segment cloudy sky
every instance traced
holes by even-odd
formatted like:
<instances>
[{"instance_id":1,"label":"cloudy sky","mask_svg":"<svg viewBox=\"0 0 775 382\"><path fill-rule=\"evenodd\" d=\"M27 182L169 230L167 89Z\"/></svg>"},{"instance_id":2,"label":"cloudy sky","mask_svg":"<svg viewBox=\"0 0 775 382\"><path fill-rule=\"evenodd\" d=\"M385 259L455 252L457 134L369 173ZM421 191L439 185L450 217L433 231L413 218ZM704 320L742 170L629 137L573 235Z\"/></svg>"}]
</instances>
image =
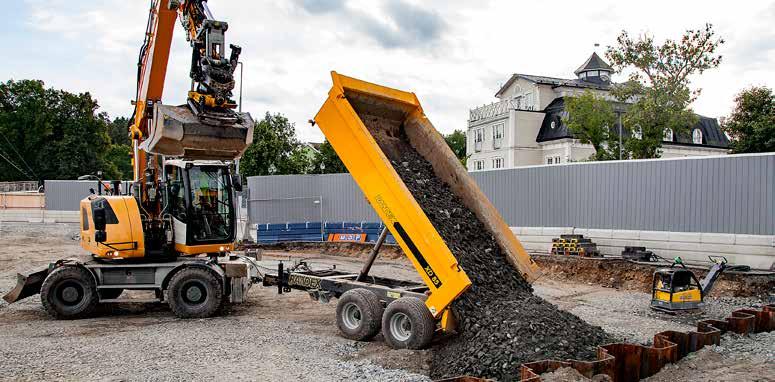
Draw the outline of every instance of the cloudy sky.
<instances>
[{"instance_id":1,"label":"cloudy sky","mask_svg":"<svg viewBox=\"0 0 775 382\"><path fill-rule=\"evenodd\" d=\"M712 23L727 42L720 51L725 56L721 67L696 78L692 86L704 89L694 108L700 114L718 117L730 113L733 97L740 89L753 85L775 86L775 1L641 1L636 3L617 0L577 1L413 0L210 0L210 7L216 17L230 24L226 42L242 45L245 68L243 109L260 118L266 111L283 113L296 123L297 133L302 140L322 141L322 133L305 123L318 111L331 85L330 70L417 93L433 123L444 132L465 128L469 108L494 101L494 94L513 72L571 78L575 69L593 52L595 43L601 43L600 54L624 28L632 34L649 33L658 39L679 37L684 30ZM5 46L0 80L41 79L49 86L76 92L90 91L110 117L131 115L130 99L134 96L136 63L148 13L149 0L28 0L4 2L4 22L0 24ZM188 88L189 47L178 27L165 86L165 103L183 104Z\"/></svg>"}]
</instances>

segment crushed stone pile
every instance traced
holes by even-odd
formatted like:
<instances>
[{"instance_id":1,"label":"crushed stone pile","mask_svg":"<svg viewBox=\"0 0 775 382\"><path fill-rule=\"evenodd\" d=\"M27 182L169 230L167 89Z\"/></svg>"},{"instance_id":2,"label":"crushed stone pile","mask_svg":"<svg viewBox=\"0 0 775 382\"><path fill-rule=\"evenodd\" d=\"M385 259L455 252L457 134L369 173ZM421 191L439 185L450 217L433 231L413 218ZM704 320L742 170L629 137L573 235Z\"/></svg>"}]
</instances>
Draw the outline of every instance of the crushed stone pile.
<instances>
[{"instance_id":1,"label":"crushed stone pile","mask_svg":"<svg viewBox=\"0 0 775 382\"><path fill-rule=\"evenodd\" d=\"M449 186L435 176L432 166L409 143L398 122L372 116L360 115L363 121L404 182L471 280L472 287L452 304L458 320L458 334L434 347L431 368L431 378L436 379L464 375L508 380L519 379L519 364L544 359L594 359L597 346L610 341L610 337L599 327L590 325L574 315L562 310L532 293L532 288L511 265L493 237L478 219L451 190Z\"/></svg>"}]
</instances>

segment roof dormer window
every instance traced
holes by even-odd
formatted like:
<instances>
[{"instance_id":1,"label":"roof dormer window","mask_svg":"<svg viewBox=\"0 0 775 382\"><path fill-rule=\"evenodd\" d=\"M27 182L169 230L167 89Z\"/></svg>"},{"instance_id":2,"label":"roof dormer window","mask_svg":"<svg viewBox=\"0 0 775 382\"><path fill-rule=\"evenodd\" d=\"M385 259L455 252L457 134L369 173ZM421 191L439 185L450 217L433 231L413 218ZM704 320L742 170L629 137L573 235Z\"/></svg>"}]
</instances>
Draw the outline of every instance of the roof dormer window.
<instances>
[{"instance_id":1,"label":"roof dormer window","mask_svg":"<svg viewBox=\"0 0 775 382\"><path fill-rule=\"evenodd\" d=\"M699 129L694 129L692 133L692 140L694 144L703 144L703 135L701 130Z\"/></svg>"}]
</instances>

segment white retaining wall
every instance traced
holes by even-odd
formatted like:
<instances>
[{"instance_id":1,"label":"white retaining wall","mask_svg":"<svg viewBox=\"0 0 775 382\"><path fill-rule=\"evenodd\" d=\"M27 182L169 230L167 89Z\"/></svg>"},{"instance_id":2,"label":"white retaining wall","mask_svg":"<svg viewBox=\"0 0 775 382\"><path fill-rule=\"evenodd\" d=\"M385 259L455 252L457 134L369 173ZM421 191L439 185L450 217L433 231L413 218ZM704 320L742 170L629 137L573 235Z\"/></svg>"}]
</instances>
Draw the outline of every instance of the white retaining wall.
<instances>
[{"instance_id":1,"label":"white retaining wall","mask_svg":"<svg viewBox=\"0 0 775 382\"><path fill-rule=\"evenodd\" d=\"M56 211L40 209L0 209L0 222L16 222L39 223L79 223L79 218L78 211Z\"/></svg>"},{"instance_id":2,"label":"white retaining wall","mask_svg":"<svg viewBox=\"0 0 775 382\"><path fill-rule=\"evenodd\" d=\"M670 259L679 256L688 261L707 261L708 256L725 256L732 264L748 265L756 269L775 269L775 235L756 235L682 232L593 229L566 227L512 227L512 230L529 252L547 253L551 251L552 239L564 234L580 234L596 243L602 254L617 255L627 246L642 246L660 256Z\"/></svg>"}]
</instances>

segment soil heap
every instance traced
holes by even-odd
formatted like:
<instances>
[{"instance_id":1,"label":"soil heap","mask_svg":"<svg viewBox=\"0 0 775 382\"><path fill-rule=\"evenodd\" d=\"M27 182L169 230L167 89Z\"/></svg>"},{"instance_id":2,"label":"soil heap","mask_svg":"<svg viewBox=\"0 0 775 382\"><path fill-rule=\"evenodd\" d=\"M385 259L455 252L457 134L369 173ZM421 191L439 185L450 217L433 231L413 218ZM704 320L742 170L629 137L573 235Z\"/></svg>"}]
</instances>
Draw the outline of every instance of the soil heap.
<instances>
[{"instance_id":1,"label":"soil heap","mask_svg":"<svg viewBox=\"0 0 775 382\"><path fill-rule=\"evenodd\" d=\"M590 325L574 315L562 310L532 293L532 288L511 265L493 237L484 226L443 181L436 177L432 167L408 142L399 122L368 115L360 116L404 182L471 280L472 287L452 304L458 320L458 334L435 346L431 366L431 378L435 379L463 375L468 375L505 380L519 379L519 364L544 359L594 359L596 346L612 340L600 327Z\"/></svg>"}]
</instances>

